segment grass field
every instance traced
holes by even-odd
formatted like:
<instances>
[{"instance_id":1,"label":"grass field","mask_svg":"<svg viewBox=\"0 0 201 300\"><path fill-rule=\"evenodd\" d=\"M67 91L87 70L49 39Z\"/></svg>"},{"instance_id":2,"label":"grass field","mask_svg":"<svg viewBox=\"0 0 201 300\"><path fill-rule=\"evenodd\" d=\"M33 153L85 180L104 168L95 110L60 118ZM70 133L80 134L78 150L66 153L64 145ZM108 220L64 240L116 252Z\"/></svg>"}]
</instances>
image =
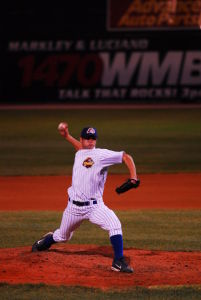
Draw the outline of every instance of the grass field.
<instances>
[{"instance_id":1,"label":"grass field","mask_svg":"<svg viewBox=\"0 0 201 300\"><path fill-rule=\"evenodd\" d=\"M201 109L157 109L117 110L8 110L0 111L0 176L25 175L40 175L71 174L74 154L72 147L60 137L57 131L57 126L60 121L65 121L69 123L71 134L78 138L82 127L89 125L97 127L99 134L98 147L116 150L124 150L133 156L139 173L201 172ZM186 251L201 250L201 211L153 211L116 212L121 220L124 231L124 241L125 247L132 247L144 249L155 249L175 251L181 250ZM10 285L2 283L0 287L0 299L81 299L171 299L194 300L201 299L201 286L190 286L142 288L136 287L131 290L123 291L107 291L78 287L57 287L42 285ZM61 217L61 212L50 212L0 212L0 226L1 230L0 241L1 248L14 247L29 245L39 236L48 230L58 227ZM85 222L75 234L71 243L79 244L84 243L90 244L107 245L108 241L107 233L90 224ZM121 173L126 171L121 165L111 168L111 173Z\"/></svg>"},{"instance_id":2,"label":"grass field","mask_svg":"<svg viewBox=\"0 0 201 300\"><path fill-rule=\"evenodd\" d=\"M17 300L59 300L63 299L74 300L80 299L87 300L111 300L109 299L120 300L122 299L127 300L170 300L196 300L200 299L201 287L197 286L191 287L187 286L169 287L153 287L149 288L137 287L129 290L123 291L114 290L108 291L102 291L97 289L93 289L81 287L71 287L59 286L61 287L42 285L44 284L38 285L14 285L0 284L0 292L3 296L2 300L8 300L12 299ZM12 298L9 297L12 295Z\"/></svg>"},{"instance_id":3,"label":"grass field","mask_svg":"<svg viewBox=\"0 0 201 300\"><path fill-rule=\"evenodd\" d=\"M71 146L61 138L57 131L57 126L59 122L63 120L68 122L72 134L77 138L79 138L81 128L88 125L92 125L98 129L99 134L98 147L106 148L114 150L124 150L133 156L139 173L174 172L201 172L201 166L200 162L201 154L201 109L169 109L117 110L29 110L25 111L17 110L10 110L0 111L0 155L1 159L0 168L0 175L8 175L71 174L74 152ZM126 171L120 166L111 167L111 172L118 173Z\"/></svg>"},{"instance_id":4,"label":"grass field","mask_svg":"<svg viewBox=\"0 0 201 300\"><path fill-rule=\"evenodd\" d=\"M121 221L124 232L124 243L125 247L134 247L138 249L148 249L176 251L201 251L201 217L200 219L201 211L148 211L137 211L128 212L120 211L116 212ZM1 248L33 245L33 241L37 239L46 232L56 229L60 224L62 212L50 212L0 212L0 225L1 229L0 242ZM109 245L108 233L95 226L88 222L84 222L80 228L75 231L73 238L69 243L74 244L86 244Z\"/></svg>"}]
</instances>

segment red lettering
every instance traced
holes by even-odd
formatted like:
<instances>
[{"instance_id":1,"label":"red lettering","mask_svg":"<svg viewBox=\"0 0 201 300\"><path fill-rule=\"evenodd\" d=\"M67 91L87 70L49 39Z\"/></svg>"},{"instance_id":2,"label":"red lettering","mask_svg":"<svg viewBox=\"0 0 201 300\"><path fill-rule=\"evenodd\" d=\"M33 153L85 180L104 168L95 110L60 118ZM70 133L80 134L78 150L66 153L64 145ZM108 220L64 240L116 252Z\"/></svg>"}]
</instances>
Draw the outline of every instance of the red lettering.
<instances>
[{"instance_id":1,"label":"red lettering","mask_svg":"<svg viewBox=\"0 0 201 300\"><path fill-rule=\"evenodd\" d=\"M29 55L21 59L18 64L20 68L24 69L23 70L21 86L25 88L30 86L32 82L33 68L34 70L35 59L33 55Z\"/></svg>"},{"instance_id":2,"label":"red lettering","mask_svg":"<svg viewBox=\"0 0 201 300\"><path fill-rule=\"evenodd\" d=\"M23 58L19 61L19 67L23 69L22 79L21 83L22 87L29 87L35 82L39 82L47 87L65 87L69 84L70 80L72 84L77 80L79 84L83 87L89 87L95 85L100 79L103 69L103 63L100 57L95 53L82 55L78 54L50 55L46 56L45 59L38 63L34 55L30 55Z\"/></svg>"},{"instance_id":3,"label":"red lettering","mask_svg":"<svg viewBox=\"0 0 201 300\"><path fill-rule=\"evenodd\" d=\"M37 81L41 81L45 83L45 85L49 87L54 85L54 84L58 77L57 70L57 57L56 55L52 56L53 55L49 56L37 67L33 75L33 80Z\"/></svg>"},{"instance_id":4,"label":"red lettering","mask_svg":"<svg viewBox=\"0 0 201 300\"><path fill-rule=\"evenodd\" d=\"M61 69L63 70L60 78L58 84L59 87L63 87L67 85L72 77L80 61L80 56L79 54L75 54L69 55L69 54L67 55L59 55L59 59L58 60L61 65L60 68ZM63 65L65 66L62 66Z\"/></svg>"},{"instance_id":5,"label":"red lettering","mask_svg":"<svg viewBox=\"0 0 201 300\"><path fill-rule=\"evenodd\" d=\"M95 85L100 79L102 73L103 65L102 67L102 62L99 56L95 54L87 54L89 55L85 55L81 62L79 66L77 77L78 77L78 81L81 85L85 87L89 87Z\"/></svg>"}]
</instances>

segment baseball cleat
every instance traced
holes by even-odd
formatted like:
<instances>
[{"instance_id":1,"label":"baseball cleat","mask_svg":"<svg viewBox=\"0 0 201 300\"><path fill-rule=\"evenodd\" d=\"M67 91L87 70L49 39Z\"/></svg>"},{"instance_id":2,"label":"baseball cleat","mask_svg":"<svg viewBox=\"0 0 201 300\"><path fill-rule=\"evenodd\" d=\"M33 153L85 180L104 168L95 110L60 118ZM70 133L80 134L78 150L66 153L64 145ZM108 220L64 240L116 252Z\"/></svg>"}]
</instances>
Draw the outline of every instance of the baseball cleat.
<instances>
[{"instance_id":1,"label":"baseball cleat","mask_svg":"<svg viewBox=\"0 0 201 300\"><path fill-rule=\"evenodd\" d=\"M53 236L53 232L48 232L50 233L45 234L42 238L36 241L32 246L32 252L44 251L49 249L52 244L54 243Z\"/></svg>"},{"instance_id":2,"label":"baseball cleat","mask_svg":"<svg viewBox=\"0 0 201 300\"><path fill-rule=\"evenodd\" d=\"M123 257L117 260L114 259L112 265L111 270L118 272L132 273L134 272L133 268L132 268L126 264L128 263L125 262L125 258Z\"/></svg>"}]
</instances>

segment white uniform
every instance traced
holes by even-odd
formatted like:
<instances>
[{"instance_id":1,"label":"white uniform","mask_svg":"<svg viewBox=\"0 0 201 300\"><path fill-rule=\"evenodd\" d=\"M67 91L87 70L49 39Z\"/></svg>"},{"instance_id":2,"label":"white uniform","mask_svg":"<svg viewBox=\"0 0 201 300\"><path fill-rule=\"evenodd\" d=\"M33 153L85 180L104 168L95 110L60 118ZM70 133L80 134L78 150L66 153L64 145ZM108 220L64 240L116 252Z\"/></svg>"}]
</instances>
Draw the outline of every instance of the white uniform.
<instances>
[{"instance_id":1,"label":"white uniform","mask_svg":"<svg viewBox=\"0 0 201 300\"><path fill-rule=\"evenodd\" d=\"M88 220L93 223L98 225L103 229L108 231L110 237L114 235L122 234L121 224L115 213L104 204L103 197L104 186L107 176L107 168L112 165L122 163L123 151L120 152L112 151L105 149L93 148L95 149L83 149L78 151L75 156L72 178L72 186L68 190L69 201L67 207L64 212L61 223L60 228L55 231L52 238L57 242L64 242L71 239L72 236L75 229L79 227L83 220Z\"/></svg>"}]
</instances>

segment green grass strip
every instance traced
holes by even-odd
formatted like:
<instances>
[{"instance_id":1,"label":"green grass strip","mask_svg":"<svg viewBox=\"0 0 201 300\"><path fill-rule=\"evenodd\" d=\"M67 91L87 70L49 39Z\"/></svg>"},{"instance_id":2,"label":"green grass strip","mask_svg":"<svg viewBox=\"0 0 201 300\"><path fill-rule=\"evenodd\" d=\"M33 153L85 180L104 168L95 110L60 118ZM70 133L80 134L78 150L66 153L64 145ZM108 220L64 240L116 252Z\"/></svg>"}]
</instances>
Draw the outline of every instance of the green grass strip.
<instances>
[{"instance_id":1,"label":"green grass strip","mask_svg":"<svg viewBox=\"0 0 201 300\"><path fill-rule=\"evenodd\" d=\"M165 299L174 300L196 300L200 299L201 295L201 286L181 286L175 287L171 286L167 287L154 287L150 288L138 287L131 289L122 291L112 290L107 291L103 291L96 289L81 287L50 286L42 284L36 285L31 284L17 285L9 285L5 283L0 284L0 291L1 299L6 300L49 300L59 300L63 299L74 300L80 299L85 300L108 300L112 299L116 300L120 299L129 300L142 300L146 299L159 300L167 300Z\"/></svg>"},{"instance_id":2,"label":"green grass strip","mask_svg":"<svg viewBox=\"0 0 201 300\"><path fill-rule=\"evenodd\" d=\"M140 249L146 249L176 251L201 251L201 211L177 211L155 210L150 210L128 211L130 212L120 211L116 212L122 224L124 239L124 247L132 247ZM0 241L1 248L13 247L31 245L46 232L54 230L60 226L62 212L26 212L0 212L0 226L1 230ZM107 232L92 224L85 220L82 225L76 230L72 239L69 243L76 244L87 244L110 245L110 243Z\"/></svg>"},{"instance_id":3,"label":"green grass strip","mask_svg":"<svg viewBox=\"0 0 201 300\"><path fill-rule=\"evenodd\" d=\"M114 150L124 150L133 156L139 173L176 172L201 172L201 166L200 162L201 144L200 134L201 130L201 109L184 109L163 109L103 110L9 110L0 111L0 155L1 159L0 168L0 175L34 175L71 174L72 166L74 158L74 152L71 146L61 138L57 131L57 127L60 121L68 121L72 135L79 139L81 129L85 126L90 125L97 127L99 135L97 147L106 148ZM110 168L112 173L122 173L127 171L122 165Z\"/></svg>"}]
</instances>

